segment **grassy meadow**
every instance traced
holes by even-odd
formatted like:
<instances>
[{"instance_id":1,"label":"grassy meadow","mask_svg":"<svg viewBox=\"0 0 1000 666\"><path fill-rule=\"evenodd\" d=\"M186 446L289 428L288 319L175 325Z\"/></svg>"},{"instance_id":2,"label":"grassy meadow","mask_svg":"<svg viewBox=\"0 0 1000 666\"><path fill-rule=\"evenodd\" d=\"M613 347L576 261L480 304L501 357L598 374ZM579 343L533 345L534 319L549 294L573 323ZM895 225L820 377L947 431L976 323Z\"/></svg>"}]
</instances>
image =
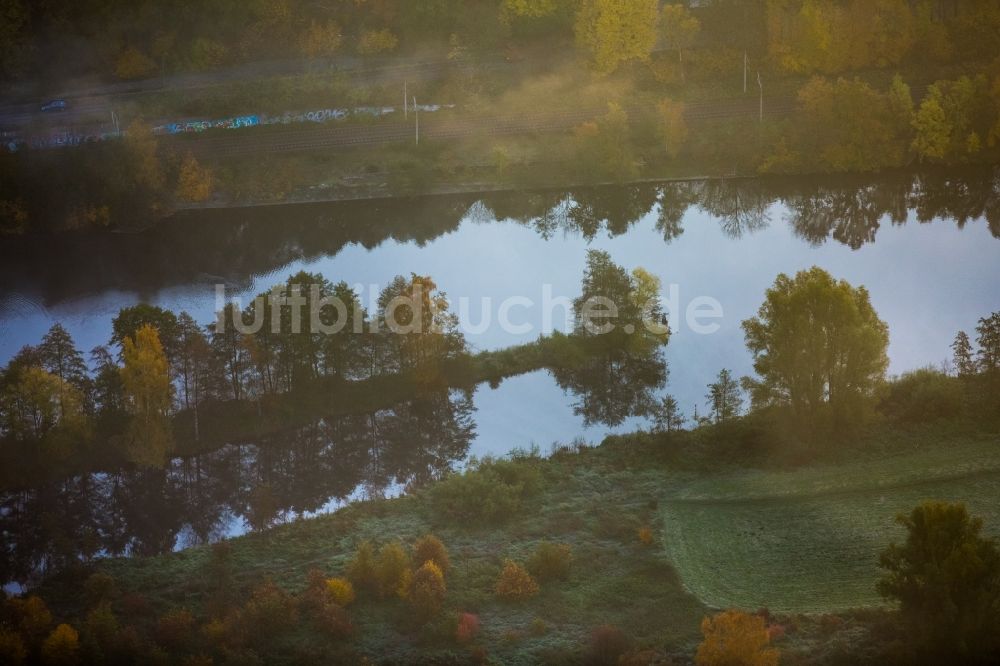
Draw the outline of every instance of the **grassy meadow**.
<instances>
[{"instance_id":1,"label":"grassy meadow","mask_svg":"<svg viewBox=\"0 0 1000 666\"><path fill-rule=\"evenodd\" d=\"M218 547L200 547L158 557L98 561L97 571L112 575L124 595L144 600L128 621L154 632L158 616L182 608L190 610L201 626L209 622L221 587L236 606L268 579L293 595L303 594L310 569L331 577L345 575L359 543L401 541L408 546L425 533L435 533L446 544L451 559L444 610L429 622L416 622L407 601L360 594L347 610L355 631L347 638L319 634L305 621L271 641L263 657L270 663L319 663L367 658L410 663L417 655L434 663L467 663L470 655L487 655L495 664L579 663L597 626L612 625L626 632L633 646L688 659L700 640L699 621L716 609L767 607L795 631L775 643L787 654L810 654L865 630L845 611L877 612L885 606L875 591L878 551L904 535L892 518L925 499L966 501L972 513L984 518L988 534L1000 535L1000 442L997 437L946 425L903 433L876 429L847 449L826 452L814 463L792 469L758 468L743 462L708 462L715 449L700 432L609 438L601 447L559 451L547 459L529 455L515 456L517 501L488 520L456 519L451 509L472 515L481 508L444 502L437 483L403 498L359 503L329 515L288 524L230 541L222 562ZM505 559L525 563L543 540L571 546L572 565L567 579L541 581L538 596L514 602L497 599L493 588ZM82 588L60 576L37 591L66 617L80 617L87 611ZM455 624L459 613L476 613L481 629L472 643L456 641ZM831 612L848 619L844 625L829 631Z\"/></svg>"}]
</instances>

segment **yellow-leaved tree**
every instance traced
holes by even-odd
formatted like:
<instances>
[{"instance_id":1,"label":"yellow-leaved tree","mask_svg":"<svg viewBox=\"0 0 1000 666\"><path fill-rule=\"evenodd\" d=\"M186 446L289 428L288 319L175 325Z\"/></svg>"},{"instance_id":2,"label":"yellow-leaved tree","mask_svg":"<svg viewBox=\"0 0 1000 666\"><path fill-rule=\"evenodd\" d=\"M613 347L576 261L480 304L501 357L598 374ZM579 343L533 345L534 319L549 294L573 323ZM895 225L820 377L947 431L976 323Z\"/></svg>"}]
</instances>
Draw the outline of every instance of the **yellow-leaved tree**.
<instances>
[{"instance_id":1,"label":"yellow-leaved tree","mask_svg":"<svg viewBox=\"0 0 1000 666\"><path fill-rule=\"evenodd\" d=\"M130 459L138 465L154 467L163 465L172 447L169 418L169 411L172 400L172 388L168 370L169 366L157 330L148 323L137 330L134 339L126 336L123 342L124 367L120 369L126 401L132 418L127 434L127 452Z\"/></svg>"},{"instance_id":2,"label":"yellow-leaved tree","mask_svg":"<svg viewBox=\"0 0 1000 666\"><path fill-rule=\"evenodd\" d=\"M780 653L777 649L768 647L770 640L769 635L764 619L756 615L751 615L738 611L730 610L702 620L701 628L704 638L696 653L696 665L701 666L778 666Z\"/></svg>"},{"instance_id":3,"label":"yellow-leaved tree","mask_svg":"<svg viewBox=\"0 0 1000 666\"><path fill-rule=\"evenodd\" d=\"M577 15L575 30L578 46L587 53L595 70L603 74L610 74L622 63L634 60L647 61L656 43L659 17L657 0L584 0Z\"/></svg>"},{"instance_id":4,"label":"yellow-leaved tree","mask_svg":"<svg viewBox=\"0 0 1000 666\"><path fill-rule=\"evenodd\" d=\"M188 153L181 164L178 178L177 197L183 201L194 202L204 202L211 196L214 183L213 174L209 169L201 165L194 156Z\"/></svg>"}]
</instances>

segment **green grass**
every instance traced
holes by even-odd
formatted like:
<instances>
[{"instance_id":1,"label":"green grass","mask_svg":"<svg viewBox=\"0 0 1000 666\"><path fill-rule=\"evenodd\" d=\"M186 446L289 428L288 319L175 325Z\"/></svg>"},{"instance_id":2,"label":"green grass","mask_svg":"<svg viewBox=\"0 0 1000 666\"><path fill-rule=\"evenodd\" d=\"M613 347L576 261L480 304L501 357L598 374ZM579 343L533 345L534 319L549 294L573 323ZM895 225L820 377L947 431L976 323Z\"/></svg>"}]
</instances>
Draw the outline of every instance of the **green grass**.
<instances>
[{"instance_id":1,"label":"green grass","mask_svg":"<svg viewBox=\"0 0 1000 666\"><path fill-rule=\"evenodd\" d=\"M664 548L687 588L711 607L769 608L781 612L832 612L885 605L875 590L878 554L892 541L901 541L906 536L893 517L925 500L964 501L972 513L983 518L988 534L1000 535L1000 444L994 438L835 465L820 466L789 472L751 471L700 479L676 489L662 509Z\"/></svg>"},{"instance_id":2,"label":"green grass","mask_svg":"<svg viewBox=\"0 0 1000 666\"><path fill-rule=\"evenodd\" d=\"M705 467L721 445L687 433L673 438L645 435L611 438L601 447L518 463L536 466L542 480L538 493L522 498L521 509L497 526L470 520L450 524L434 512L433 490L424 490L400 499L356 504L328 516L288 524L231 541L232 596L237 605L263 580L270 579L294 594L304 589L309 569L342 576L360 540L412 542L427 531L437 534L449 548L451 563L444 619L466 611L479 615L482 630L476 641L497 664L580 663L592 630L607 623L624 629L636 647L656 649L660 655L691 655L700 639L700 619L719 608L736 607L751 610L764 606L782 614L821 613L883 605L875 591L878 551L904 535L892 517L926 499L965 501L974 515L983 517L989 534L1000 534L1000 443L996 435L975 434L956 422L910 432L887 424L846 447L826 450L820 462L793 470L751 469L721 458ZM420 627L412 622L408 605L400 600L379 601L361 593L348 612L357 629L352 639L335 641L317 634L306 621L270 646L267 658L275 663L338 663L356 661L360 655L397 664L423 658L467 657L470 647L456 644L451 628ZM148 617L126 618L148 636L158 616L179 606L189 608L203 624L208 618L207 601L214 586L208 546L157 557L101 561L97 568L114 576L122 590L145 595L154 611ZM575 561L568 580L543 583L539 596L521 603L500 602L491 592L505 557L524 562L542 540L571 544ZM84 611L79 580L52 579L36 591L64 618L77 625ZM789 618L803 631L781 649L809 652L826 639L811 617ZM637 531L652 526L658 547L640 544Z\"/></svg>"}]
</instances>

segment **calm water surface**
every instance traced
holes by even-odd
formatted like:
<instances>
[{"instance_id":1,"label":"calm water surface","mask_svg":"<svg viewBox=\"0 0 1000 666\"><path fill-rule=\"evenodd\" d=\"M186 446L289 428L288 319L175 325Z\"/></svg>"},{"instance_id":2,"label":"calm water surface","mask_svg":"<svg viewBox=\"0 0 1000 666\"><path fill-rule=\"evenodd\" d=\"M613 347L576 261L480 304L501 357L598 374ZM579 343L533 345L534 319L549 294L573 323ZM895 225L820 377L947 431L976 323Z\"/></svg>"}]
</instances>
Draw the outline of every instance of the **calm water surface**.
<instances>
[{"instance_id":1,"label":"calm water surface","mask_svg":"<svg viewBox=\"0 0 1000 666\"><path fill-rule=\"evenodd\" d=\"M205 324L213 318L216 282L226 284L229 295L247 299L302 269L356 285L366 302L397 274L429 274L455 305L469 299L459 318L473 349L496 349L534 339L545 331L542 303L547 284L553 298L577 296L588 248L601 249L626 268L642 266L661 278L674 332L667 350L669 386L686 413L704 409L705 386L722 367L740 376L753 371L739 323L755 313L776 275L817 266L870 291L874 308L889 325L891 372L898 373L945 360L957 329L972 330L978 318L1000 309L1000 198L995 174L976 174L971 183L901 180L623 187L592 191L507 194L496 200L456 197L379 204L299 207L183 216L146 233L77 242L23 243L0 250L0 357L4 362L24 344L36 344L54 321L62 322L84 351L108 341L111 320L121 307L143 302L188 312ZM586 424L573 410L574 398L563 392L546 371L507 380L495 390L483 385L470 397L450 399L463 415L437 410L427 421L429 434L445 426L451 450L432 453L420 442L384 441L358 424L321 424L289 438L294 444L266 454L249 442L190 461L177 461L153 481L127 473L80 478L56 487L5 497L0 515L17 556L5 565L5 580L20 579L42 566L60 536L94 545L84 556L102 552L159 552L330 509L355 497L395 493L424 474L460 462L467 454L502 454L514 448L582 439L596 443L609 431L631 431L646 424L635 417L617 428ZM722 310L717 332L702 335L686 325L685 309L700 296L717 300ZM531 325L528 333L505 332L496 322L499 304L511 296L531 299L536 307L514 309L512 321ZM65 534L45 534L38 512L59 516L48 524L76 524ZM373 460L395 449L408 452L389 469L373 470ZM304 472L320 458L331 464L322 479ZM551 328L566 330L565 312L557 307ZM484 306L494 322L482 328Z\"/></svg>"}]
</instances>

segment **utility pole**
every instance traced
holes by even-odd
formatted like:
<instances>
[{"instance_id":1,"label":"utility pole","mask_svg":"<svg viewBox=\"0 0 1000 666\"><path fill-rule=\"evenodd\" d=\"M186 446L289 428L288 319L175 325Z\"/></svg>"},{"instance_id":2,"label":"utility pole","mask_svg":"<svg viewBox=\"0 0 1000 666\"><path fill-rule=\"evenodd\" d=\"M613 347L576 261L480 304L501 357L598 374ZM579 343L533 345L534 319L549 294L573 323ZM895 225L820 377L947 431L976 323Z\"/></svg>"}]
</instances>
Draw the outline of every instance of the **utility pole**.
<instances>
[{"instance_id":1,"label":"utility pole","mask_svg":"<svg viewBox=\"0 0 1000 666\"><path fill-rule=\"evenodd\" d=\"M404 120L408 119L408 100L407 87L407 83L408 82L404 81Z\"/></svg>"},{"instance_id":2,"label":"utility pole","mask_svg":"<svg viewBox=\"0 0 1000 666\"><path fill-rule=\"evenodd\" d=\"M760 90L760 111L759 115L761 124L763 121L763 90L762 83L759 70L757 73L757 79Z\"/></svg>"},{"instance_id":3,"label":"utility pole","mask_svg":"<svg viewBox=\"0 0 1000 666\"><path fill-rule=\"evenodd\" d=\"M413 106L415 113L415 134L416 144L419 145L420 132L419 117L419 110L415 96L413 98Z\"/></svg>"},{"instance_id":4,"label":"utility pole","mask_svg":"<svg viewBox=\"0 0 1000 666\"><path fill-rule=\"evenodd\" d=\"M744 63L743 80L743 93L746 94L747 92L747 83L748 63L747 52L745 49L744 54L744 59L743 65Z\"/></svg>"}]
</instances>

